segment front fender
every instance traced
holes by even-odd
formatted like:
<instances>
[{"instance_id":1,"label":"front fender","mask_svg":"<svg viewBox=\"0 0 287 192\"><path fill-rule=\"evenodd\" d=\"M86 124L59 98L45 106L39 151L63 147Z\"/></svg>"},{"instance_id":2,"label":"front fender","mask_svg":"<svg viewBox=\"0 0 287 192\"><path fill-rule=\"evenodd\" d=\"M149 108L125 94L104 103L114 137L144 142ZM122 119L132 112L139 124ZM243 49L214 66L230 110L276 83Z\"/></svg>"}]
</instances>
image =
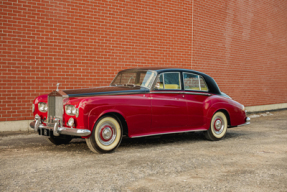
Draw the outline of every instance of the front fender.
<instances>
[{"instance_id":1,"label":"front fender","mask_svg":"<svg viewBox=\"0 0 287 192\"><path fill-rule=\"evenodd\" d=\"M89 125L88 129L91 131L93 130L94 126L100 117L108 113L117 113L121 115L125 118L126 118L124 114L119 110L114 108L110 108L112 107L108 105L109 106L98 106L93 108L90 112L88 118L88 125Z\"/></svg>"}]
</instances>

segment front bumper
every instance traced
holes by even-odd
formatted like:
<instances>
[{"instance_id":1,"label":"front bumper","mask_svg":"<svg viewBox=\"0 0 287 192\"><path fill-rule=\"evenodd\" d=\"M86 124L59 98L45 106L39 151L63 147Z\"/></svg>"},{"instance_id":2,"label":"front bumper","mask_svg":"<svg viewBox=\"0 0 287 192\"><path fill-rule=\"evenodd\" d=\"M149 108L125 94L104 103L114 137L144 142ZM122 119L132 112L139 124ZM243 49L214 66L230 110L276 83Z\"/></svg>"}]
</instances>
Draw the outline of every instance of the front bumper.
<instances>
[{"instance_id":1,"label":"front bumper","mask_svg":"<svg viewBox=\"0 0 287 192\"><path fill-rule=\"evenodd\" d=\"M54 136L60 136L60 134L64 135L79 136L87 136L91 134L91 131L87 129L79 129L73 128L61 127L60 128L59 123L49 123L45 126L46 125L41 124L41 119L39 118L35 118L35 121L34 121L30 123L30 127L34 129L37 132L41 133L43 128L44 129L52 130Z\"/></svg>"}]
</instances>

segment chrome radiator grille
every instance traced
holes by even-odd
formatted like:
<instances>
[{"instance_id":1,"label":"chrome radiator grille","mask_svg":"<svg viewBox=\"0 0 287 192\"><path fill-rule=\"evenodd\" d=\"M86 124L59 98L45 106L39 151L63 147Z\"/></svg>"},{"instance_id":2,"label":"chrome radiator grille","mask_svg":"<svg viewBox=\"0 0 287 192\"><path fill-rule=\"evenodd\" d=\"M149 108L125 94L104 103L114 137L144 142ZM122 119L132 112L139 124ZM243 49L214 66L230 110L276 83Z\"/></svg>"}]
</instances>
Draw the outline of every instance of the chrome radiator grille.
<instances>
[{"instance_id":1,"label":"chrome radiator grille","mask_svg":"<svg viewBox=\"0 0 287 192\"><path fill-rule=\"evenodd\" d=\"M62 124L63 114L63 97L61 96L50 96L49 94L48 99L48 121L49 123L53 123L54 116L55 117L56 117L60 119L60 120Z\"/></svg>"}]
</instances>

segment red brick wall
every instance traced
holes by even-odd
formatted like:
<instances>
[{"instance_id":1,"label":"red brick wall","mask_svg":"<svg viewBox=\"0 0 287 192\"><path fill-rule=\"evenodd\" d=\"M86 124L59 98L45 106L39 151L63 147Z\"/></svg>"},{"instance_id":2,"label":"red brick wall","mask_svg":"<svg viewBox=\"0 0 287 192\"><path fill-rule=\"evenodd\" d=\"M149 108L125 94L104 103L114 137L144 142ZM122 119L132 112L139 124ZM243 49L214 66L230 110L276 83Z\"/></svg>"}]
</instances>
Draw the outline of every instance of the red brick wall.
<instances>
[{"instance_id":1,"label":"red brick wall","mask_svg":"<svg viewBox=\"0 0 287 192\"><path fill-rule=\"evenodd\" d=\"M31 119L31 103L36 96L51 92L56 86L57 82L61 83L60 88L67 89L108 85L118 71L126 68L142 66L167 66L194 69L204 72L215 78L221 89L235 99L247 106L287 102L287 80L286 76L287 72L287 4L283 1L209 1L190 0L180 1L106 1L88 0L84 1L58 0L46 0L41 1L31 0L1 0L0 5L1 30L0 103L0 121Z\"/></svg>"},{"instance_id":2,"label":"red brick wall","mask_svg":"<svg viewBox=\"0 0 287 192\"><path fill-rule=\"evenodd\" d=\"M229 95L234 99L248 106L282 103L287 103L287 2L283 0L278 0L274 1L268 0L262 0L258 1L254 0L206 1L198 1L194 1L194 22L193 26L194 30L193 43L194 47L192 68L198 70L202 71L212 76L217 82L221 90Z\"/></svg>"}]
</instances>

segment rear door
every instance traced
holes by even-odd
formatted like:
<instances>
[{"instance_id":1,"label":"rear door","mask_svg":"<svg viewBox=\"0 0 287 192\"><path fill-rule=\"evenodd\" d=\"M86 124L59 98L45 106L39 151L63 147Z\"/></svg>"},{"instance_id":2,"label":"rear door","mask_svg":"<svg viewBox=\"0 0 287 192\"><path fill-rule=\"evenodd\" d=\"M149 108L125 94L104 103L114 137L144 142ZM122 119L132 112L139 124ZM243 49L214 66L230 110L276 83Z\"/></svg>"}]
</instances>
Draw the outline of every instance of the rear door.
<instances>
[{"instance_id":1,"label":"rear door","mask_svg":"<svg viewBox=\"0 0 287 192\"><path fill-rule=\"evenodd\" d=\"M199 75L191 73L183 72L183 80L185 95L185 97L187 105L188 121L187 123L189 128L202 128L207 121L205 119L204 112L205 108L205 104L206 98L207 100L210 95L208 92L208 88L205 82L204 78Z\"/></svg>"}]
</instances>

